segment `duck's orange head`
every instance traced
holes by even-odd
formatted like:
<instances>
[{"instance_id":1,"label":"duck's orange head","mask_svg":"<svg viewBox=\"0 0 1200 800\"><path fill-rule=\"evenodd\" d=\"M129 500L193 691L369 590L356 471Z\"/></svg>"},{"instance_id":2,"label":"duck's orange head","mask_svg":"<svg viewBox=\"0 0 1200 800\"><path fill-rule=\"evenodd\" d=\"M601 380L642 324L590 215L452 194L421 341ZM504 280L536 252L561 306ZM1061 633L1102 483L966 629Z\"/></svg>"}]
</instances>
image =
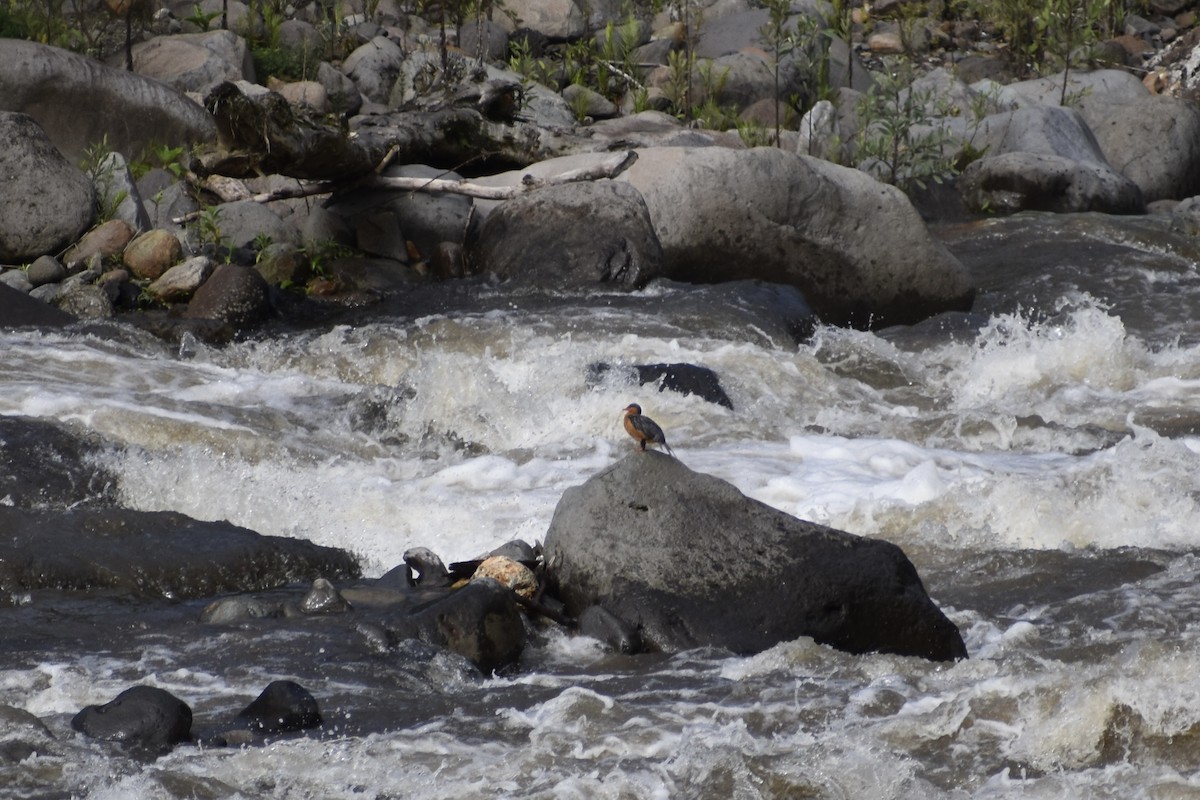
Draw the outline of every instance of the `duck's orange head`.
<instances>
[{"instance_id":1,"label":"duck's orange head","mask_svg":"<svg viewBox=\"0 0 1200 800\"><path fill-rule=\"evenodd\" d=\"M639 404L633 403L626 407L623 411L628 415L641 415L642 410Z\"/></svg>"}]
</instances>

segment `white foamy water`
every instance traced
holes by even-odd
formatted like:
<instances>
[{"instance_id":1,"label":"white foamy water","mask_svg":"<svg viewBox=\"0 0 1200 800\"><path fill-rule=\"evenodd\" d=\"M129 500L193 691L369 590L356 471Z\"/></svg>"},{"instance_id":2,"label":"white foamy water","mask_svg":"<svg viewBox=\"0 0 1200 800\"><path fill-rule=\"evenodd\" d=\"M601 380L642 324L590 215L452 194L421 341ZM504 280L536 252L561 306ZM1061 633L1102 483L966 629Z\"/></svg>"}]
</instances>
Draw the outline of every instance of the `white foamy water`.
<instances>
[{"instance_id":1,"label":"white foamy water","mask_svg":"<svg viewBox=\"0 0 1200 800\"><path fill-rule=\"evenodd\" d=\"M1138 340L1099 301L1074 296L1043 315L996 315L980 331L911 344L904 335L820 329L807 345L788 347L652 331L632 313L605 311L594 327L582 315L508 311L365 325L218 348L190 345L186 356L136 337L113 341L80 335L0 334L0 413L61 419L112 444L105 463L119 475L121 500L135 509L176 511L353 550L374 576L399 563L408 547L428 546L449 561L469 558L513 538L541 540L561 493L631 451L619 424L621 408L636 401L663 426L678 456L691 468L728 479L749 495L791 514L903 545L964 635L972 659L952 666L889 656L848 656L800 639L745 659L711 651L630 660L552 632L535 642L517 674L464 684L454 675L431 680L430 691L454 698L452 713L362 734L343 716L323 734L243 749L180 748L150 764L134 763L68 732L70 713L141 681L187 697L200 714L248 702L270 675L205 671L182 642L165 642L131 659L117 652L0 668L0 700L47 718L60 741L18 769L19 778L87 797L737 798L1180 797L1200 792L1200 681L1192 674L1200 656L1200 565L1188 554L1200 537L1195 480L1200 460L1200 355L1193 346ZM734 408L624 382L615 371L593 383L588 367L686 361L716 370ZM1115 578L1060 587L1043 557L1102 558L1112 553ZM1122 547L1161 548L1161 572L1123 576ZM378 693L386 711L387 689L341 678L310 687L318 697ZM1003 584L1007 554L1026 559ZM989 564L984 574L957 565Z\"/></svg>"}]
</instances>

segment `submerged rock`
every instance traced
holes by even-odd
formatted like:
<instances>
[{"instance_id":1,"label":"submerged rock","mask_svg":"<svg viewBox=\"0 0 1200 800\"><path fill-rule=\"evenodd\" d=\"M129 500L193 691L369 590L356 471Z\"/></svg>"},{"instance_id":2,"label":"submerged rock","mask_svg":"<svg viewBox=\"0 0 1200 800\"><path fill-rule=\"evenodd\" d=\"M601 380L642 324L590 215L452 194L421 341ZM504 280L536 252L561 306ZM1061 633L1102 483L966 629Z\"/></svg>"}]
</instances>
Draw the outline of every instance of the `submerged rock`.
<instances>
[{"instance_id":1,"label":"submerged rock","mask_svg":"<svg viewBox=\"0 0 1200 800\"><path fill-rule=\"evenodd\" d=\"M710 368L684 363L664 363L636 365L626 368L600 362L589 366L587 379L589 386L600 384L611 371L625 372L631 382L638 385L657 384L659 392L670 390L685 396L696 395L709 402L732 409L733 404L721 385L719 376Z\"/></svg>"},{"instance_id":2,"label":"submerged rock","mask_svg":"<svg viewBox=\"0 0 1200 800\"><path fill-rule=\"evenodd\" d=\"M286 537L264 536L226 522L204 522L171 512L144 512L109 508L42 511L0 506L0 591L54 588L79 591L108 586L175 598L202 597L224 591L252 591L325 575L333 577L355 577L361 571L355 558L344 551Z\"/></svg>"},{"instance_id":3,"label":"submerged rock","mask_svg":"<svg viewBox=\"0 0 1200 800\"><path fill-rule=\"evenodd\" d=\"M71 722L71 728L90 737L151 750L165 749L190 738L192 711L188 705L163 689L146 686L136 686L126 690L107 704L88 706L75 715Z\"/></svg>"},{"instance_id":4,"label":"submerged rock","mask_svg":"<svg viewBox=\"0 0 1200 800\"><path fill-rule=\"evenodd\" d=\"M648 452L631 455L562 495L544 544L549 583L576 616L594 604L637 626L647 644L669 652L700 646L716 646L751 654L803 635L850 653L884 652L947 661L968 656L958 630L930 600L913 565L897 546L803 521L748 498L728 482L692 470L668 455Z\"/></svg>"}]
</instances>

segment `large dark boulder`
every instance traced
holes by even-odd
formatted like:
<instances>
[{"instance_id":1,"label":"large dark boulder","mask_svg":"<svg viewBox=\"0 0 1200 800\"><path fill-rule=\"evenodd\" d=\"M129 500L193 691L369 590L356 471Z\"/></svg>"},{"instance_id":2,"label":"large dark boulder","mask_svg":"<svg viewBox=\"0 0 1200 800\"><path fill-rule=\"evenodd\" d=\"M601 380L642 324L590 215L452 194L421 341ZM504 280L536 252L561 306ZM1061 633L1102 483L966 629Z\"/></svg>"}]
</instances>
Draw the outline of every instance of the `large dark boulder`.
<instances>
[{"instance_id":1,"label":"large dark boulder","mask_svg":"<svg viewBox=\"0 0 1200 800\"><path fill-rule=\"evenodd\" d=\"M151 750L161 750L189 739L192 722L192 712L188 705L163 689L146 686L136 686L126 690L107 704L88 706L75 715L71 722L73 729L93 738L120 743L129 746Z\"/></svg>"},{"instance_id":2,"label":"large dark boulder","mask_svg":"<svg viewBox=\"0 0 1200 800\"><path fill-rule=\"evenodd\" d=\"M292 538L264 536L226 522L205 522L170 512L146 512L109 508L77 508L67 511L38 511L0 505L0 591L8 592L46 588L81 590L109 587L175 598L202 597L225 591L257 590L318 577L356 577L361 570L353 556L343 551Z\"/></svg>"},{"instance_id":3,"label":"large dark boulder","mask_svg":"<svg viewBox=\"0 0 1200 800\"><path fill-rule=\"evenodd\" d=\"M929 598L913 565L899 548L885 541L856 536L795 518L749 498L723 480L691 470L666 454L648 452L631 455L562 495L544 543L549 583L576 616L594 604L639 627L646 644L669 652L699 646L718 646L749 654L804 635L850 653L884 652L947 661L968 656L959 632Z\"/></svg>"},{"instance_id":4,"label":"large dark boulder","mask_svg":"<svg viewBox=\"0 0 1200 800\"><path fill-rule=\"evenodd\" d=\"M474 257L480 270L523 283L548 288L605 286L620 289L637 289L662 273L663 254L646 205L638 190L626 184L602 181L548 186L504 202L487 217Z\"/></svg>"}]
</instances>

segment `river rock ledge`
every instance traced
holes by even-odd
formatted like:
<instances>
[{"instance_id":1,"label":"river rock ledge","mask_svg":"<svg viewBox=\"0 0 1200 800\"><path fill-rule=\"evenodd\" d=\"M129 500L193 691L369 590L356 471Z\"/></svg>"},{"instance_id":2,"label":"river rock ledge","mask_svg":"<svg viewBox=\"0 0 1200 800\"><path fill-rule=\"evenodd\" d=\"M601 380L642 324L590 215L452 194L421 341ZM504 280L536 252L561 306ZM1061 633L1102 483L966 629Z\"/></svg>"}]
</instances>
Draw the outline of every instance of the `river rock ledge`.
<instances>
[{"instance_id":1,"label":"river rock ledge","mask_svg":"<svg viewBox=\"0 0 1200 800\"><path fill-rule=\"evenodd\" d=\"M645 644L669 652L700 646L720 646L738 653L753 653L802 636L851 653L881 652L948 662L968 657L960 632L927 595L916 570L900 548L885 541L854 535L798 519L747 497L727 481L692 470L675 458L656 452L634 453L562 495L544 543L548 580L574 616L597 605L639 629Z\"/></svg>"}]
</instances>

